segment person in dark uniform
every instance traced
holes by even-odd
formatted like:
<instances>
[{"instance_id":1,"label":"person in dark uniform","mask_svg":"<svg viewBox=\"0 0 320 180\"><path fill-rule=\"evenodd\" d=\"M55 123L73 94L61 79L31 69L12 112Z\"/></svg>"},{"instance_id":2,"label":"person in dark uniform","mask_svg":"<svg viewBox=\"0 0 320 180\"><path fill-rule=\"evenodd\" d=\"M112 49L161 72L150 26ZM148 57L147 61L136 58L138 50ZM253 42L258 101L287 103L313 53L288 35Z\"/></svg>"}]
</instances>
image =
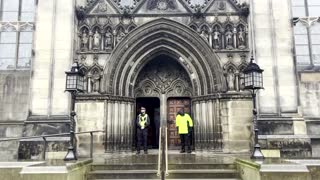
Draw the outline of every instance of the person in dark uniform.
<instances>
[{"instance_id":1,"label":"person in dark uniform","mask_svg":"<svg viewBox=\"0 0 320 180\"><path fill-rule=\"evenodd\" d=\"M144 153L147 154L147 142L148 132L148 128L150 124L150 119L148 115L146 113L146 109L143 107L141 107L140 113L137 117L136 121L137 127L137 138L138 142L137 147L137 154L140 154L140 149L143 142L144 149Z\"/></svg>"}]
</instances>

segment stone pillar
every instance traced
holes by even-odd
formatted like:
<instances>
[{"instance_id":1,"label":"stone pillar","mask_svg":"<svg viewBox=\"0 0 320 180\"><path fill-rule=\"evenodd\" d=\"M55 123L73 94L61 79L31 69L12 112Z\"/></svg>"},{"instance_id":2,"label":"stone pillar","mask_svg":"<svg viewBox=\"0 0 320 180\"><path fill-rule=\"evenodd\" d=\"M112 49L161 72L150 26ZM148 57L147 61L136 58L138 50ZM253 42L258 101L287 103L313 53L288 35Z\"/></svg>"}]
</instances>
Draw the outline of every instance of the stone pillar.
<instances>
[{"instance_id":1,"label":"stone pillar","mask_svg":"<svg viewBox=\"0 0 320 180\"><path fill-rule=\"evenodd\" d=\"M211 48L213 48L212 35L212 28L209 28L209 33L208 31L209 35L208 33L209 37L209 44Z\"/></svg>"},{"instance_id":2,"label":"stone pillar","mask_svg":"<svg viewBox=\"0 0 320 180\"><path fill-rule=\"evenodd\" d=\"M160 127L167 127L167 98L166 94L161 94L160 97Z\"/></svg>"}]
</instances>

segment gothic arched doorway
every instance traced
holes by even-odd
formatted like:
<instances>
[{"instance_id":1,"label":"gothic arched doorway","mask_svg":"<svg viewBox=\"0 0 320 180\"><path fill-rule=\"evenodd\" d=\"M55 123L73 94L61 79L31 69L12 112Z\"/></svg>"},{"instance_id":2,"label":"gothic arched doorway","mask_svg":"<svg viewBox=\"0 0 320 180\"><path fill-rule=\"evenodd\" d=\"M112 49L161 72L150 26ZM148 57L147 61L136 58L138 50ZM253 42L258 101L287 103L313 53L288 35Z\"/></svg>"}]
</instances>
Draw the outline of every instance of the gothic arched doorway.
<instances>
[{"instance_id":1,"label":"gothic arched doorway","mask_svg":"<svg viewBox=\"0 0 320 180\"><path fill-rule=\"evenodd\" d=\"M220 116L218 116L220 108L219 101L213 101L220 97L220 93L226 91L226 84L224 75L221 67L220 60L212 49L205 40L190 28L178 22L169 19L161 18L142 25L133 30L118 44L110 55L109 60L104 70L103 81L103 93L109 94L116 98L114 110L124 110L123 105L119 108L118 104L125 100L129 101L130 109L124 111L130 116L126 119L135 119L134 101L138 98L142 98L151 97L160 99L160 121L162 127L166 127L168 119L168 99L177 98L185 98L189 100L192 107L191 111L193 115L195 124L195 149L221 149L222 136ZM111 140L110 144L119 139L117 135L113 135L113 127L120 129L124 127L110 121L110 134L105 136ZM110 119L119 117L118 111L113 112L113 105L111 105ZM129 131L130 137L135 129L128 129L126 125L124 132ZM124 116L120 116L120 122L124 122ZM125 121L132 127L132 121ZM128 145L133 145L130 140Z\"/></svg>"},{"instance_id":2,"label":"gothic arched doorway","mask_svg":"<svg viewBox=\"0 0 320 180\"><path fill-rule=\"evenodd\" d=\"M168 140L170 148L175 148L179 143L179 137L176 130L175 123L175 115L180 108L185 108L187 113L191 113L191 98L193 94L193 87L188 73L179 63L177 59L166 54L161 54L160 54L151 59L141 70L135 82L134 90L137 101L136 106L138 110L141 105L149 107L146 109L151 115L149 116L151 120L150 135L149 139L156 139L154 136L158 137L158 134L153 132L158 132L159 127L168 127ZM160 109L156 101L149 101L153 98L156 98L160 99ZM155 142L149 144L154 146ZM149 104L154 103L156 104Z\"/></svg>"}]
</instances>

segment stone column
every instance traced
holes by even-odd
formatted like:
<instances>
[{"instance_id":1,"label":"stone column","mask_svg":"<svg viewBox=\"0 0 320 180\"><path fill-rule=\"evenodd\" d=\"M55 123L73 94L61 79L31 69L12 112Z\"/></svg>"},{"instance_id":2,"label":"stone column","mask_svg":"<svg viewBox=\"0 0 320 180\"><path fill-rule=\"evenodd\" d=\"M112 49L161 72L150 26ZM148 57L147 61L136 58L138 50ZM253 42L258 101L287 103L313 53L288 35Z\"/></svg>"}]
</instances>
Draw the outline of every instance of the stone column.
<instances>
[{"instance_id":1,"label":"stone column","mask_svg":"<svg viewBox=\"0 0 320 180\"><path fill-rule=\"evenodd\" d=\"M166 127L167 125L167 98L166 94L161 94L160 97L160 127Z\"/></svg>"},{"instance_id":2,"label":"stone column","mask_svg":"<svg viewBox=\"0 0 320 180\"><path fill-rule=\"evenodd\" d=\"M211 48L213 48L212 37L212 28L209 28L209 33L208 31L209 35L209 44Z\"/></svg>"}]
</instances>

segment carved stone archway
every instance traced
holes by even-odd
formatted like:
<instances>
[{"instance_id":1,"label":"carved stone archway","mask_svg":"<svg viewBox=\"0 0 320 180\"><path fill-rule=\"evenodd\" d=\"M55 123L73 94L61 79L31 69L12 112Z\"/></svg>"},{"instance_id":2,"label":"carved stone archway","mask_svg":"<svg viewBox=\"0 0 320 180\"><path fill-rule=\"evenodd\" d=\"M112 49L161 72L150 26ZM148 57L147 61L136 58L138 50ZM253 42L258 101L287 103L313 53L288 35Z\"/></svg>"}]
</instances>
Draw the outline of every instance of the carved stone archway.
<instances>
[{"instance_id":1,"label":"carved stone archway","mask_svg":"<svg viewBox=\"0 0 320 180\"><path fill-rule=\"evenodd\" d=\"M216 92L221 92L226 90L226 85L224 79L222 70L219 59L210 47L208 43L189 27L175 21L163 18L161 18L147 23L131 31L116 47L110 57L110 61L105 68L104 77L104 91L109 94L133 97L134 95L134 86L137 77L142 68L151 60L150 56L161 53L170 54L176 56L183 68L188 71L192 86L194 90L194 96L198 96L212 94Z\"/></svg>"},{"instance_id":2,"label":"carved stone archway","mask_svg":"<svg viewBox=\"0 0 320 180\"><path fill-rule=\"evenodd\" d=\"M136 97L159 97L163 94L165 94L167 98L172 97L192 97L193 91L192 84L190 80L189 76L186 70L182 68L182 66L173 58L166 54L161 54L153 58L153 60L143 67L137 78L136 83L134 89L135 94L133 95Z\"/></svg>"}]
</instances>

